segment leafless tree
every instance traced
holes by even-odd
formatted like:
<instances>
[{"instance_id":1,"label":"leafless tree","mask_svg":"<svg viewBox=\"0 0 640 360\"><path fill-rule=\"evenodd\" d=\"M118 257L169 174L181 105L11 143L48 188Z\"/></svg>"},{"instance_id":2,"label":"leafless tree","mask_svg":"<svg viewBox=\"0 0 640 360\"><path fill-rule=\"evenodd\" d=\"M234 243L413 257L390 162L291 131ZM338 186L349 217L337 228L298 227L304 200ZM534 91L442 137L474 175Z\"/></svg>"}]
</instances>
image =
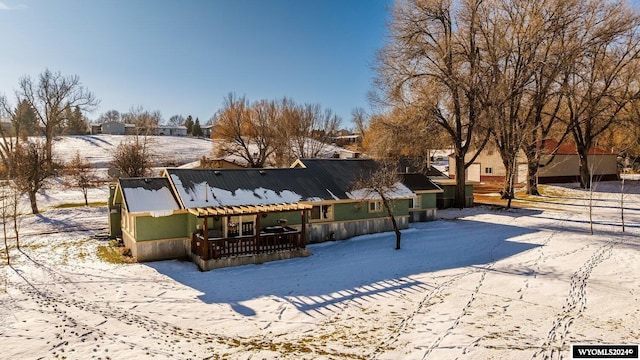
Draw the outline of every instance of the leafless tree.
<instances>
[{"instance_id":1,"label":"leafless tree","mask_svg":"<svg viewBox=\"0 0 640 360\"><path fill-rule=\"evenodd\" d=\"M278 131L276 135L280 147L278 151L285 155L282 165L287 165L297 158L316 158L321 156L326 147L331 141L331 136L338 129L341 119L328 108L323 110L319 104L308 104L300 105L286 98L277 103L280 108L280 118L278 121Z\"/></svg>"},{"instance_id":2,"label":"leafless tree","mask_svg":"<svg viewBox=\"0 0 640 360\"><path fill-rule=\"evenodd\" d=\"M46 143L39 141L30 141L21 143L16 147L15 154L15 180L16 186L19 191L28 195L32 213L37 215L39 212L36 196L39 191L45 186L45 180L53 174L48 169Z\"/></svg>"},{"instance_id":3,"label":"leafless tree","mask_svg":"<svg viewBox=\"0 0 640 360\"><path fill-rule=\"evenodd\" d=\"M638 33L640 22L640 16L624 1L590 1L580 22L584 36L573 39L583 51L572 66L565 68L562 75L565 79L562 89L565 98L566 114L565 120L576 144L580 162L580 186L589 189L591 176L588 160L590 151L598 137L614 123L620 120L626 109L640 94L638 80L640 69L638 57L640 53L640 37Z\"/></svg>"},{"instance_id":4,"label":"leafless tree","mask_svg":"<svg viewBox=\"0 0 640 360\"><path fill-rule=\"evenodd\" d=\"M113 122L111 121L117 122L121 122L122 118L120 112L116 110L109 110L99 116L97 121L98 123Z\"/></svg>"},{"instance_id":5,"label":"leafless tree","mask_svg":"<svg viewBox=\"0 0 640 360\"><path fill-rule=\"evenodd\" d=\"M243 159L253 168L259 168L264 167L268 159L276 150L275 138L276 126L276 121L278 117L278 108L275 103L265 100L255 103L251 107L245 97L238 98L230 93L224 100L223 107L217 115L214 124L217 137L225 141L218 151L223 155L235 155Z\"/></svg>"},{"instance_id":6,"label":"leafless tree","mask_svg":"<svg viewBox=\"0 0 640 360\"><path fill-rule=\"evenodd\" d=\"M391 220L396 238L396 244L395 249L398 250L401 248L401 232L394 214L394 210L389 197L396 191L401 182L400 178L397 171L397 164L394 162L388 162L384 161L379 163L377 168L372 172L364 175L354 183L352 194L360 194L362 199L380 199L384 210L387 216Z\"/></svg>"},{"instance_id":7,"label":"leafless tree","mask_svg":"<svg viewBox=\"0 0 640 360\"><path fill-rule=\"evenodd\" d=\"M446 0L407 0L395 4L389 31L390 39L379 55L377 65L378 76L376 82L381 94L379 100L391 106L412 106L422 109L424 123L433 122L445 130L452 144L455 158L456 188L454 206L461 208L465 206L465 169L473 162L489 139L489 131L480 127L485 111L487 75L481 64L479 41L482 34L480 19L484 0L473 0L458 2ZM472 153L472 149L477 150L469 159L466 155Z\"/></svg>"},{"instance_id":8,"label":"leafless tree","mask_svg":"<svg viewBox=\"0 0 640 360\"><path fill-rule=\"evenodd\" d=\"M138 135L129 137L118 145L112 152L112 159L110 163L113 167L119 171L122 177L143 177L149 174L153 165L152 159L153 155L150 148L150 140L147 136Z\"/></svg>"},{"instance_id":9,"label":"leafless tree","mask_svg":"<svg viewBox=\"0 0 640 360\"><path fill-rule=\"evenodd\" d=\"M175 126L183 126L185 123L185 118L181 115L174 115L170 117L168 121L168 125Z\"/></svg>"},{"instance_id":10,"label":"leafless tree","mask_svg":"<svg viewBox=\"0 0 640 360\"><path fill-rule=\"evenodd\" d=\"M8 241L8 223L11 216L10 213L12 207L10 203L11 201L10 189L11 187L9 181L5 181L0 187L0 214L2 218L3 229L4 241L6 260L7 265L11 266L9 246Z\"/></svg>"},{"instance_id":11,"label":"leafless tree","mask_svg":"<svg viewBox=\"0 0 640 360\"><path fill-rule=\"evenodd\" d=\"M369 116L363 108L358 107L353 109L351 113L353 122L356 128L357 133L363 138L365 137L368 124L369 120Z\"/></svg>"},{"instance_id":12,"label":"leafless tree","mask_svg":"<svg viewBox=\"0 0 640 360\"><path fill-rule=\"evenodd\" d=\"M87 161L81 157L77 152L75 156L69 164L68 167L73 178L74 185L80 188L84 198L85 206L88 206L88 190L92 185L95 177L94 173L94 169L92 165Z\"/></svg>"},{"instance_id":13,"label":"leafless tree","mask_svg":"<svg viewBox=\"0 0 640 360\"><path fill-rule=\"evenodd\" d=\"M45 138L44 146L46 163L49 170L53 170L54 166L52 149L53 145L53 139L56 130L65 119L65 109L77 107L83 111L92 110L99 102L92 92L83 87L77 75L63 76L60 72L54 73L47 69L34 81L30 76L25 76L20 80L17 95L20 100L26 100L34 111L42 127Z\"/></svg>"},{"instance_id":14,"label":"leafless tree","mask_svg":"<svg viewBox=\"0 0 640 360\"><path fill-rule=\"evenodd\" d=\"M427 161L431 150L445 146L442 140L444 134L441 127L437 127L430 123L425 123L423 115L416 112L421 110L414 107L403 108L397 107L387 114L378 114L373 116L369 122L363 142L363 150L376 159L394 161L406 157ZM426 164L416 164L420 168L425 168Z\"/></svg>"},{"instance_id":15,"label":"leafless tree","mask_svg":"<svg viewBox=\"0 0 640 360\"><path fill-rule=\"evenodd\" d=\"M128 113L122 114L122 118L125 123L131 124L135 125L137 130L137 134L144 135L152 135L154 131L157 127L162 121L162 117L160 111L150 111L145 109L141 106L135 106L130 109Z\"/></svg>"}]
</instances>

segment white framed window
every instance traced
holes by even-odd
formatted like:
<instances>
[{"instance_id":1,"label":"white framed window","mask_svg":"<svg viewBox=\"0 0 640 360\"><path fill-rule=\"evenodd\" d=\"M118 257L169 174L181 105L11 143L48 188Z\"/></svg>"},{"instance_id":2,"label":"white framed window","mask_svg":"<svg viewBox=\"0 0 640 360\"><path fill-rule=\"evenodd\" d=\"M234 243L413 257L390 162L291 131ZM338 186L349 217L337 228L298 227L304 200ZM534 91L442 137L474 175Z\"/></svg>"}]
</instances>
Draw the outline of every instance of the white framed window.
<instances>
[{"instance_id":1,"label":"white framed window","mask_svg":"<svg viewBox=\"0 0 640 360\"><path fill-rule=\"evenodd\" d=\"M409 200L410 201L409 206L409 208L413 209L417 209L421 208L421 201L420 196L417 196Z\"/></svg>"},{"instance_id":2,"label":"white framed window","mask_svg":"<svg viewBox=\"0 0 640 360\"><path fill-rule=\"evenodd\" d=\"M485 167L485 174L492 174L492 168L490 167Z\"/></svg>"},{"instance_id":3,"label":"white framed window","mask_svg":"<svg viewBox=\"0 0 640 360\"><path fill-rule=\"evenodd\" d=\"M370 213L374 213L381 212L382 210L382 201L378 200L374 201L369 201L368 208Z\"/></svg>"},{"instance_id":4,"label":"white framed window","mask_svg":"<svg viewBox=\"0 0 640 360\"><path fill-rule=\"evenodd\" d=\"M325 204L323 205L318 205L313 207L310 212L310 220L315 221L325 221L333 219L333 205Z\"/></svg>"}]
</instances>

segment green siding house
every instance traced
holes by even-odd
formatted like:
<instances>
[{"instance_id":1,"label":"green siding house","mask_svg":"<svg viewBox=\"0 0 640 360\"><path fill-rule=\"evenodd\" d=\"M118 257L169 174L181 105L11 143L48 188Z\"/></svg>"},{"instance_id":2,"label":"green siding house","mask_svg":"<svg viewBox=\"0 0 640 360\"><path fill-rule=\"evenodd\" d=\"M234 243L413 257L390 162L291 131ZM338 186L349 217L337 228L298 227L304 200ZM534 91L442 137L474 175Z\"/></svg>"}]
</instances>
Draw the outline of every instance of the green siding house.
<instances>
[{"instance_id":1,"label":"green siding house","mask_svg":"<svg viewBox=\"0 0 640 360\"><path fill-rule=\"evenodd\" d=\"M378 167L374 161L365 159L302 159L285 169L166 169L161 177L122 179L112 189L109 204L110 229L112 237L120 237L138 261L150 261L175 258L190 258L203 270L310 255L305 244L334 240L340 240L359 235L393 230L392 225L382 208L380 198L362 189L354 189L357 180L372 173ZM409 221L423 221L435 216L435 208L437 187L413 191L402 182L398 182L389 194L392 210L400 228L407 228ZM424 209L425 216L413 216Z\"/></svg>"}]
</instances>

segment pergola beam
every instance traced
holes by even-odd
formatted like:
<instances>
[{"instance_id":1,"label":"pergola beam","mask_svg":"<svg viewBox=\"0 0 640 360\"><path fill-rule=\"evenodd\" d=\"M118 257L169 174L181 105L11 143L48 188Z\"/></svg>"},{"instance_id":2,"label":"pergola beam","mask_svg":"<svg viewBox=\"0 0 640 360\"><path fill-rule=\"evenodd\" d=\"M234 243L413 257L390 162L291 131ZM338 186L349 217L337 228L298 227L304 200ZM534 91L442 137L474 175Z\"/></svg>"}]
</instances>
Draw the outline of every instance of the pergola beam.
<instances>
[{"instance_id":1,"label":"pergola beam","mask_svg":"<svg viewBox=\"0 0 640 360\"><path fill-rule=\"evenodd\" d=\"M230 206L208 207L197 207L188 209L188 211L198 217L221 216L230 216L248 214L268 213L286 211L297 211L308 210L312 208L312 205L308 204L294 203L282 203L278 204L258 205L242 205Z\"/></svg>"}]
</instances>

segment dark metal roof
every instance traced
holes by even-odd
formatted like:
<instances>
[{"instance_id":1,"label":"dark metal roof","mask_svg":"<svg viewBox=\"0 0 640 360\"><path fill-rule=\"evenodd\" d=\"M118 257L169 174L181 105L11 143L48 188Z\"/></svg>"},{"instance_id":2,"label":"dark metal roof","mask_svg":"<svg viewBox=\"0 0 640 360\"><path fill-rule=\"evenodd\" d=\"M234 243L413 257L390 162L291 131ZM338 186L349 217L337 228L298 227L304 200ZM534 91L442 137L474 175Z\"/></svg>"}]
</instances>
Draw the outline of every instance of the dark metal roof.
<instances>
[{"instance_id":1,"label":"dark metal roof","mask_svg":"<svg viewBox=\"0 0 640 360\"><path fill-rule=\"evenodd\" d=\"M448 178L447 176L433 166L428 166L427 160L417 157L419 158L401 158L398 162L398 171L401 173L420 173L425 175L430 178Z\"/></svg>"},{"instance_id":2,"label":"dark metal roof","mask_svg":"<svg viewBox=\"0 0 640 360\"><path fill-rule=\"evenodd\" d=\"M119 179L119 181L121 188L143 188L147 190L159 190L162 188L170 188L170 184L168 179L164 177L152 177L150 178L123 178Z\"/></svg>"},{"instance_id":3,"label":"dark metal roof","mask_svg":"<svg viewBox=\"0 0 640 360\"><path fill-rule=\"evenodd\" d=\"M340 178L333 178L328 172L336 169L327 169L323 171L317 168L310 169L298 168L271 168L269 169L167 169L167 174L171 177L175 176L188 192L196 191L195 186L206 182L209 187L220 189L235 193L239 190L249 190L259 188L264 188L279 193L289 191L299 194L303 200L328 200L349 199L347 193L352 190L353 185L344 175Z\"/></svg>"},{"instance_id":4,"label":"dark metal roof","mask_svg":"<svg viewBox=\"0 0 640 360\"><path fill-rule=\"evenodd\" d=\"M300 162L306 167L307 176L315 178L322 183L324 187L340 198L348 198L345 193L353 190L357 181L368 176L378 168L378 164L374 161L370 159L365 159L357 158L355 159L300 159Z\"/></svg>"},{"instance_id":5,"label":"dark metal roof","mask_svg":"<svg viewBox=\"0 0 640 360\"><path fill-rule=\"evenodd\" d=\"M401 173L400 176L403 182L407 187L413 191L441 191L443 190L423 174L415 173Z\"/></svg>"}]
</instances>

